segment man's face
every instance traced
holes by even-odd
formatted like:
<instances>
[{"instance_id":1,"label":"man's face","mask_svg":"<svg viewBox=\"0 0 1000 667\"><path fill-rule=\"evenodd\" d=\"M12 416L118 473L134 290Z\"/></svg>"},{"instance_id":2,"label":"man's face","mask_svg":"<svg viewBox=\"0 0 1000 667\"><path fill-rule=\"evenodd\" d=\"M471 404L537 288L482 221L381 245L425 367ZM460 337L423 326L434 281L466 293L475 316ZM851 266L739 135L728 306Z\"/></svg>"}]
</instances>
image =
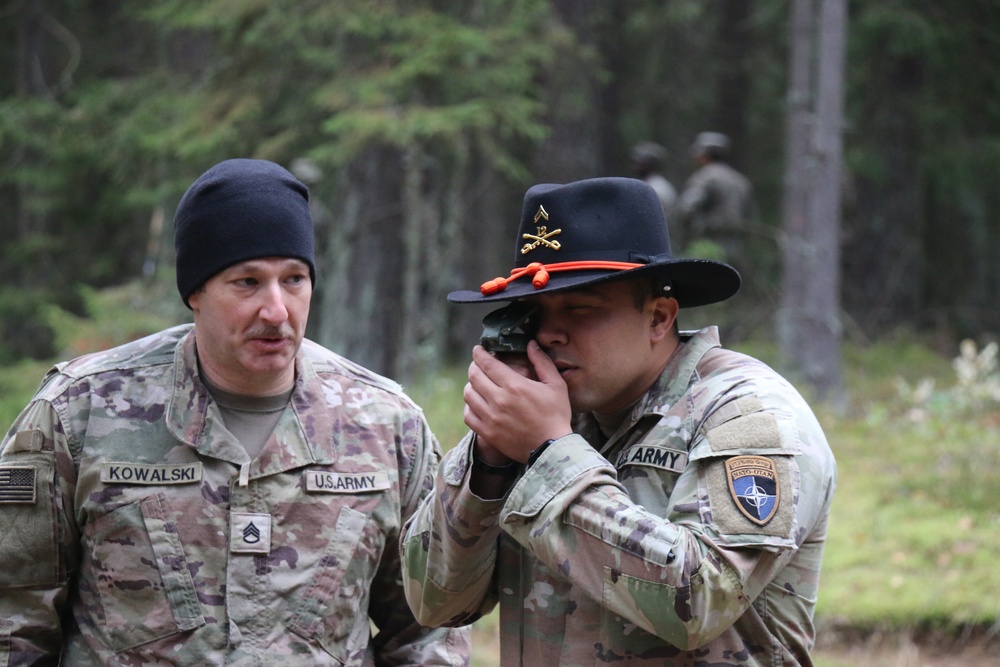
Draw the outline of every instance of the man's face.
<instances>
[{"instance_id":1,"label":"man's face","mask_svg":"<svg viewBox=\"0 0 1000 667\"><path fill-rule=\"evenodd\" d=\"M672 329L677 310L676 301L665 297L646 297L641 309L637 305L633 285L628 282L610 282L565 292L558 292L533 298L541 307L536 339L555 364L567 385L573 412L593 411L608 414L624 409L652 386L676 345Z\"/></svg>"},{"instance_id":2,"label":"man's face","mask_svg":"<svg viewBox=\"0 0 1000 667\"><path fill-rule=\"evenodd\" d=\"M294 359L303 338L309 311L312 288L308 264L294 258L264 258L246 261L229 267L207 281L204 286L189 297L195 321L199 362L210 380L224 390L247 395L274 395L290 388L294 380Z\"/></svg>"}]
</instances>

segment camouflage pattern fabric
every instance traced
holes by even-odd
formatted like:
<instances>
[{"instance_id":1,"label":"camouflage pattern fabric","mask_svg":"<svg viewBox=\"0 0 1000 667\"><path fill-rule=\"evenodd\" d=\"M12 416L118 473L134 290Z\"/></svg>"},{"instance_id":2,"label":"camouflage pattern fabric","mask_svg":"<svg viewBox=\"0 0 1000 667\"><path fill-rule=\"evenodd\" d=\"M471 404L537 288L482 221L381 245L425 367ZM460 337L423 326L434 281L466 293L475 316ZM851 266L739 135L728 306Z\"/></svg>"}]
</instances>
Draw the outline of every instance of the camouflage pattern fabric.
<instances>
[{"instance_id":1,"label":"camouflage pattern fabric","mask_svg":"<svg viewBox=\"0 0 1000 667\"><path fill-rule=\"evenodd\" d=\"M430 625L462 625L500 606L502 664L576 667L620 663L674 667L764 667L812 665L809 653L814 642L813 613L836 471L833 455L813 413L793 387L760 361L719 347L715 328L687 335L661 376L610 439L602 436L591 416L577 415L574 434L553 442L501 500L487 501L474 496L468 487L471 436L444 457L433 494L426 499L405 532L403 568L408 599L420 622Z\"/></svg>"},{"instance_id":2,"label":"camouflage pattern fabric","mask_svg":"<svg viewBox=\"0 0 1000 667\"><path fill-rule=\"evenodd\" d=\"M260 456L252 461L226 428L197 373L194 332L186 324L107 352L56 366L0 446L0 665L61 661L65 665L338 665L468 665L468 630L428 630L417 625L403 598L398 547L400 528L432 486L441 451L420 410L392 383L306 340L296 360L297 376L292 398Z\"/></svg>"}]
</instances>

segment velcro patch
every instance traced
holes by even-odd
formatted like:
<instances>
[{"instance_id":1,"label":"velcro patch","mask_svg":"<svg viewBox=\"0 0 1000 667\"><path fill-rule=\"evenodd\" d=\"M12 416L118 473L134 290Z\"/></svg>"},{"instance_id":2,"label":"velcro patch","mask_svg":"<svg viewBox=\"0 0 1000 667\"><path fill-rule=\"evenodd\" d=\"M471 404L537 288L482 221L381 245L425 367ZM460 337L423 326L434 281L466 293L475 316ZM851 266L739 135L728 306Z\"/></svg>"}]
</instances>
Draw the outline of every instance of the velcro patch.
<instances>
[{"instance_id":1,"label":"velcro patch","mask_svg":"<svg viewBox=\"0 0 1000 667\"><path fill-rule=\"evenodd\" d=\"M659 446L643 445L639 444L631 447L621 453L617 460L616 467L620 468L630 465L641 465L654 467L674 472L681 472L686 468L688 461L688 455L686 451Z\"/></svg>"},{"instance_id":2,"label":"velcro patch","mask_svg":"<svg viewBox=\"0 0 1000 667\"><path fill-rule=\"evenodd\" d=\"M730 493L738 509L750 520L760 526L765 525L775 516L780 499L780 490L775 463L767 457L749 456L736 456L724 461Z\"/></svg>"},{"instance_id":3,"label":"velcro patch","mask_svg":"<svg viewBox=\"0 0 1000 667\"><path fill-rule=\"evenodd\" d=\"M1 466L0 471L0 503L7 504L34 504L36 500L36 469L32 466Z\"/></svg>"},{"instance_id":4,"label":"velcro patch","mask_svg":"<svg viewBox=\"0 0 1000 667\"><path fill-rule=\"evenodd\" d=\"M319 470L308 470L304 472L306 492L319 493L353 493L379 491L389 489L390 485L388 474L384 471L361 472L355 473L325 471Z\"/></svg>"},{"instance_id":5,"label":"velcro patch","mask_svg":"<svg viewBox=\"0 0 1000 667\"><path fill-rule=\"evenodd\" d=\"M185 484L200 482L202 478L202 464L198 462L182 464L149 464L108 462L101 465L101 481L106 484L139 485Z\"/></svg>"},{"instance_id":6,"label":"velcro patch","mask_svg":"<svg viewBox=\"0 0 1000 667\"><path fill-rule=\"evenodd\" d=\"M37 430L18 431L7 451L8 454L20 452L37 452L42 450L44 438L42 431Z\"/></svg>"},{"instance_id":7,"label":"velcro patch","mask_svg":"<svg viewBox=\"0 0 1000 667\"><path fill-rule=\"evenodd\" d=\"M231 528L230 551L234 553L269 554L271 547L271 534L272 518L270 514L258 513L231 512Z\"/></svg>"},{"instance_id":8,"label":"velcro patch","mask_svg":"<svg viewBox=\"0 0 1000 667\"><path fill-rule=\"evenodd\" d=\"M721 452L747 448L781 448L782 444L781 436L774 414L758 412L727 421L721 425L707 431L706 436L713 451Z\"/></svg>"},{"instance_id":9,"label":"velcro patch","mask_svg":"<svg viewBox=\"0 0 1000 667\"><path fill-rule=\"evenodd\" d=\"M715 428L732 419L752 414L763 410L763 404L757 396L746 396L725 404L719 407L706 419L705 425L706 431Z\"/></svg>"}]
</instances>

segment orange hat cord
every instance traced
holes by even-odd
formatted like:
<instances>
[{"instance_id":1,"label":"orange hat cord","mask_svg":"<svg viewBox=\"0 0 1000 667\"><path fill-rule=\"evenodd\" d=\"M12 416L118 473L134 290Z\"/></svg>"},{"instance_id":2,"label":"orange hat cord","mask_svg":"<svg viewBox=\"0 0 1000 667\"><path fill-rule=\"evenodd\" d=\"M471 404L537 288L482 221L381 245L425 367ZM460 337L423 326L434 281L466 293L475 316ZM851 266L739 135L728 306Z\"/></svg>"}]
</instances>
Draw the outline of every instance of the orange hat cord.
<instances>
[{"instance_id":1,"label":"orange hat cord","mask_svg":"<svg viewBox=\"0 0 1000 667\"><path fill-rule=\"evenodd\" d=\"M485 296L489 296L505 290L510 282L529 275L532 277L532 284L537 290L542 288L549 282L549 274L553 272L575 270L626 270L645 266L642 264L612 261L571 261L551 264L544 264L537 262L533 262L520 269L513 269L507 278L499 277L482 284L480 292Z\"/></svg>"}]
</instances>

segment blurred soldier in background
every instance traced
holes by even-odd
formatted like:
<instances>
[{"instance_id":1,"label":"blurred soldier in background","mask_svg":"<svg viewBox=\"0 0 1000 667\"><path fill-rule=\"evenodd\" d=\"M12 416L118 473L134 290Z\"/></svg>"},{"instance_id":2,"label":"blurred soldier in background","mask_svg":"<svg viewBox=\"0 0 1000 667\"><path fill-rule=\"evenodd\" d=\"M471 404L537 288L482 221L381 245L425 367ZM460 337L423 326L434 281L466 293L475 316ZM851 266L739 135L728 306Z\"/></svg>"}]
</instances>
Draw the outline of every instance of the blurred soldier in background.
<instances>
[{"instance_id":1,"label":"blurred soldier in background","mask_svg":"<svg viewBox=\"0 0 1000 667\"><path fill-rule=\"evenodd\" d=\"M680 241L676 226L676 215L677 193L675 188L662 173L663 166L666 158L666 151L662 145L654 142L642 142L635 145L630 152L630 162L634 174L653 188L659 198L674 243L678 245Z\"/></svg>"},{"instance_id":2,"label":"blurred soldier in background","mask_svg":"<svg viewBox=\"0 0 1000 667\"><path fill-rule=\"evenodd\" d=\"M685 185L679 200L679 213L686 238L709 241L717 245L722 253L718 258L740 267L745 264L744 253L747 235L755 214L753 200L752 187L748 179L726 162L730 147L730 140L726 135L715 132L699 133L689 152L698 167Z\"/></svg>"},{"instance_id":3,"label":"blurred soldier in background","mask_svg":"<svg viewBox=\"0 0 1000 667\"><path fill-rule=\"evenodd\" d=\"M0 445L0 665L253 665L312 666L467 665L468 631L429 630L418 625L406 603L400 579L399 535L403 524L432 486L441 451L420 410L397 385L303 338L315 279L313 226L306 187L284 168L267 161L238 159L221 162L195 181L181 200L175 218L177 286L195 320L114 349L56 365Z\"/></svg>"}]
</instances>

